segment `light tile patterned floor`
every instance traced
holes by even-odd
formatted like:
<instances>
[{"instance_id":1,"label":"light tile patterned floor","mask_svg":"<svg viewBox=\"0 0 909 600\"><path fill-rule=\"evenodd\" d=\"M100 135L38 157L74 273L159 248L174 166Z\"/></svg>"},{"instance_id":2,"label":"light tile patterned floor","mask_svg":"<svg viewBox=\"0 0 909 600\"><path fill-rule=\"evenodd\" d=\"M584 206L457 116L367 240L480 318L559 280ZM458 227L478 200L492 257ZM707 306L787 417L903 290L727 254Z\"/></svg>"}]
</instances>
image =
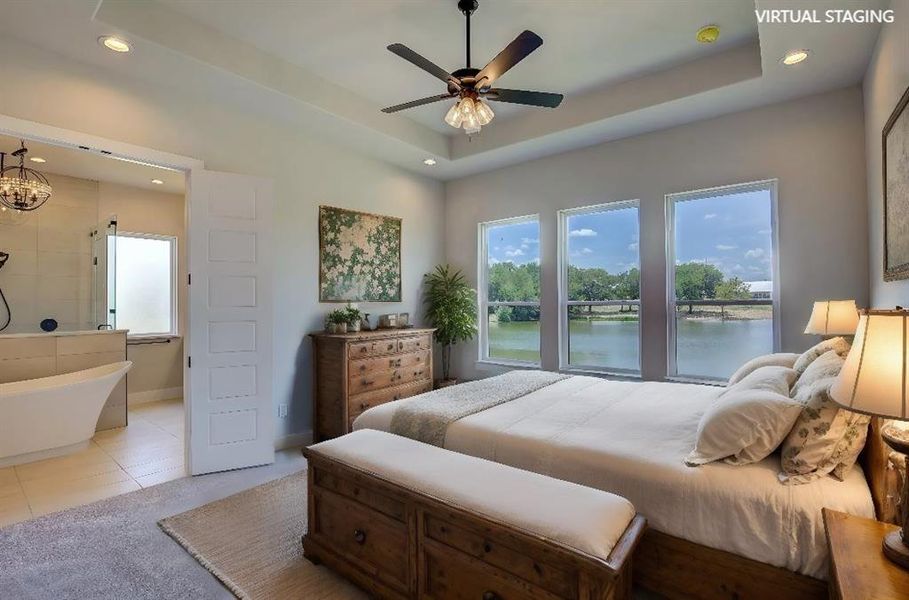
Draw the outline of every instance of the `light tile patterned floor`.
<instances>
[{"instance_id":1,"label":"light tile patterned floor","mask_svg":"<svg viewBox=\"0 0 909 600\"><path fill-rule=\"evenodd\" d=\"M129 427L101 432L95 435L88 448L70 455L0 469L0 527L24 520L158 484L185 476L184 463L184 408L181 398L137 405L129 410Z\"/></svg>"}]
</instances>

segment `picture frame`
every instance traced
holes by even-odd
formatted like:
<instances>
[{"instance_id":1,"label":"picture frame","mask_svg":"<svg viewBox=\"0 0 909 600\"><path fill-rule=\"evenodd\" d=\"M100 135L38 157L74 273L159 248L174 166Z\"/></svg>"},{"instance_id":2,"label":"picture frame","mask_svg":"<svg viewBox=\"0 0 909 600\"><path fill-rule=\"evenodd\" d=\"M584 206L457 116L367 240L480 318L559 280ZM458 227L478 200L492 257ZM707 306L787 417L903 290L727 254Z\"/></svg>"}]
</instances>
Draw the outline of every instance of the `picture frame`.
<instances>
[{"instance_id":1,"label":"picture frame","mask_svg":"<svg viewBox=\"0 0 909 600\"><path fill-rule=\"evenodd\" d=\"M905 110L909 102L909 87L907 87L882 130L883 252L883 281L892 281L909 279L909 110Z\"/></svg>"},{"instance_id":2,"label":"picture frame","mask_svg":"<svg viewBox=\"0 0 909 600\"><path fill-rule=\"evenodd\" d=\"M319 206L319 301L327 303L367 302L374 303L399 303L402 296L402 268L401 264L402 218L374 214L329 206Z\"/></svg>"}]
</instances>

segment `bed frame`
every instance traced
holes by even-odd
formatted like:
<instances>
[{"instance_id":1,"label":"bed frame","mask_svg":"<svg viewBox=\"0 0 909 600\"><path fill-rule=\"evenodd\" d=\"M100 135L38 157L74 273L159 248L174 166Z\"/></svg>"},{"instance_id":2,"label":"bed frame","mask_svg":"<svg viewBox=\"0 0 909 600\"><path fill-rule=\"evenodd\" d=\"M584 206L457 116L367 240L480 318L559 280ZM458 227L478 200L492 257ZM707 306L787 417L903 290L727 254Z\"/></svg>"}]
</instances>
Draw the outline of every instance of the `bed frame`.
<instances>
[{"instance_id":1,"label":"bed frame","mask_svg":"<svg viewBox=\"0 0 909 600\"><path fill-rule=\"evenodd\" d=\"M794 600L825 599L829 597L827 582L662 533L648 528L634 556L633 575L638 585L673 600L696 598L707 600ZM869 484L876 513L879 519L889 521L894 519L894 496L888 492L892 485L887 467L889 452L880 435L881 421L875 417L870 424L866 445L859 460Z\"/></svg>"}]
</instances>

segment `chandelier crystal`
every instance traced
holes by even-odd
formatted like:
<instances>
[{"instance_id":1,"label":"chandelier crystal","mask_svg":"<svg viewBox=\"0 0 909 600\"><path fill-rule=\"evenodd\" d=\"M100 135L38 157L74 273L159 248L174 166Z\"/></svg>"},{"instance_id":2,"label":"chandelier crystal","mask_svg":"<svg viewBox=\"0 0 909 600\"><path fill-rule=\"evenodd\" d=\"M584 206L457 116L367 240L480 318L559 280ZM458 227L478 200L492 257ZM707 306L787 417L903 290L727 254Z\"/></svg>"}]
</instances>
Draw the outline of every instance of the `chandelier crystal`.
<instances>
[{"instance_id":1,"label":"chandelier crystal","mask_svg":"<svg viewBox=\"0 0 909 600\"><path fill-rule=\"evenodd\" d=\"M25 166L25 158L28 151L23 141L21 141L21 148L11 154L19 159L19 166L4 166L6 153L0 153L0 205L5 208L21 211L32 211L43 205L50 197L52 193L52 187L45 176L38 171Z\"/></svg>"},{"instance_id":2,"label":"chandelier crystal","mask_svg":"<svg viewBox=\"0 0 909 600\"><path fill-rule=\"evenodd\" d=\"M464 96L449 110L444 119L446 123L455 128L463 128L466 134L471 135L480 132L481 128L491 122L495 115L491 108L480 98L475 99L470 96Z\"/></svg>"}]
</instances>

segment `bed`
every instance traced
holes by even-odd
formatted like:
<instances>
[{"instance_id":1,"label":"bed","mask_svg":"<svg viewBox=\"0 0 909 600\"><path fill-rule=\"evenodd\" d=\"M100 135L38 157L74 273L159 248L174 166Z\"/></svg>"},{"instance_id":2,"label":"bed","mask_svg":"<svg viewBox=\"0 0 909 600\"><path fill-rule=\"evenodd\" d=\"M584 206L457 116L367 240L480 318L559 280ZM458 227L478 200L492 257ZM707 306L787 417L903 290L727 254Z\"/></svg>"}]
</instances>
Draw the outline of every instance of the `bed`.
<instances>
[{"instance_id":1,"label":"bed","mask_svg":"<svg viewBox=\"0 0 909 600\"><path fill-rule=\"evenodd\" d=\"M620 494L631 501L652 527L635 561L636 578L643 586L671 597L739 598L775 596L775 600L826 596L827 554L820 508L827 507L860 516L874 517L876 477L867 477L857 465L842 482L828 477L810 484L787 486L778 482L779 459L774 455L755 465L741 466L713 463L692 469L682 462L693 446L699 417L723 390L719 387L678 383L612 381L576 375L449 424L443 445L449 449ZM369 409L353 423L354 429L370 428L389 431L394 412L411 398ZM880 468L880 457L872 457L876 469Z\"/></svg>"}]
</instances>

